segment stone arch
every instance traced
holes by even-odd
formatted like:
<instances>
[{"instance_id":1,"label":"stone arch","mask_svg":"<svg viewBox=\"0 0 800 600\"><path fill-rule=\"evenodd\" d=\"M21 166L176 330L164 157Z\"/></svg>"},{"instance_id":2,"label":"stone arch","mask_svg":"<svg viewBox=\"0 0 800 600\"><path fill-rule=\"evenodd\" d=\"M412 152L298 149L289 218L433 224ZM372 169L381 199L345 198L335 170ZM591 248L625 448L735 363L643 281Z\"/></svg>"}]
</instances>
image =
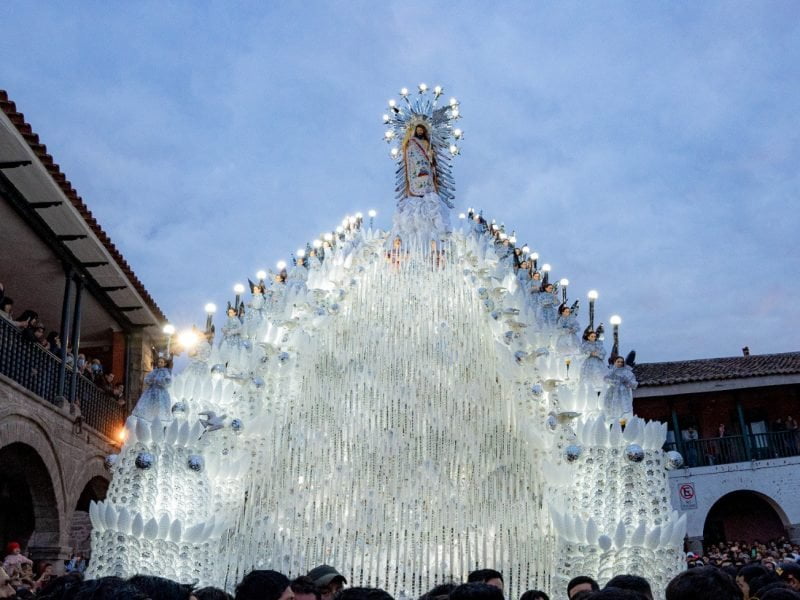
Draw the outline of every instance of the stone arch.
<instances>
[{"instance_id":1,"label":"stone arch","mask_svg":"<svg viewBox=\"0 0 800 600\"><path fill-rule=\"evenodd\" d=\"M91 535L92 526L89 514L89 506L92 501L96 502L105 499L110 482L108 474L101 465L102 470L88 468L84 470L84 475L79 481L86 480L77 497L73 503L68 524L68 545L72 553L79 553L86 557L91 553Z\"/></svg>"},{"instance_id":2,"label":"stone arch","mask_svg":"<svg viewBox=\"0 0 800 600\"><path fill-rule=\"evenodd\" d=\"M0 534L4 539L18 541L23 547L27 547L34 556L46 552L45 548L60 547L63 531L63 520L58 503L56 490L46 463L35 448L22 442L14 442L0 447L0 463L3 467L0 471Z\"/></svg>"},{"instance_id":3,"label":"stone arch","mask_svg":"<svg viewBox=\"0 0 800 600\"><path fill-rule=\"evenodd\" d=\"M787 526L791 524L784 510L777 501L762 492L746 489L740 489L726 493L715 501L706 514L703 526L703 539L705 545L725 540L764 541L787 535Z\"/></svg>"}]
</instances>

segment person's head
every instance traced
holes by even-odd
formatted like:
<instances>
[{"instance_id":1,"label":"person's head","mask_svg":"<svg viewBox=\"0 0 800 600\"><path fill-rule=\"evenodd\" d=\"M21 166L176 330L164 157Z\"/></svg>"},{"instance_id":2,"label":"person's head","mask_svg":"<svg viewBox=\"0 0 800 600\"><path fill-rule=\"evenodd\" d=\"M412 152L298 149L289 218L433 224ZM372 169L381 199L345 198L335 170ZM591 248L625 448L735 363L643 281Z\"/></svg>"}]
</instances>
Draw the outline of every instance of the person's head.
<instances>
[{"instance_id":1,"label":"person's head","mask_svg":"<svg viewBox=\"0 0 800 600\"><path fill-rule=\"evenodd\" d=\"M60 346L61 344L59 334L57 331L51 331L47 336L48 343L52 346Z\"/></svg>"},{"instance_id":2,"label":"person's head","mask_svg":"<svg viewBox=\"0 0 800 600\"><path fill-rule=\"evenodd\" d=\"M235 600L291 600L293 597L289 579L283 574L273 570L253 570L247 574L235 588Z\"/></svg>"},{"instance_id":3,"label":"person's head","mask_svg":"<svg viewBox=\"0 0 800 600\"><path fill-rule=\"evenodd\" d=\"M53 567L52 563L46 562L42 562L37 565L37 579L41 579L43 577L52 575L53 571Z\"/></svg>"},{"instance_id":4,"label":"person's head","mask_svg":"<svg viewBox=\"0 0 800 600\"><path fill-rule=\"evenodd\" d=\"M579 592L584 591L589 591L594 592L599 590L599 585L595 580L588 576L582 576L578 576L569 581L566 589L568 598L571 599Z\"/></svg>"},{"instance_id":5,"label":"person's head","mask_svg":"<svg viewBox=\"0 0 800 600\"><path fill-rule=\"evenodd\" d=\"M125 580L119 577L110 576L93 580L85 581L79 586L72 600L148 600L149 596L136 586Z\"/></svg>"},{"instance_id":6,"label":"person's head","mask_svg":"<svg viewBox=\"0 0 800 600\"><path fill-rule=\"evenodd\" d=\"M419 124L415 126L414 136L418 139L428 139L427 130L424 125Z\"/></svg>"},{"instance_id":7,"label":"person's head","mask_svg":"<svg viewBox=\"0 0 800 600\"><path fill-rule=\"evenodd\" d=\"M38 321L38 313L32 310L26 310L19 316L19 321L24 323L31 327L35 326Z\"/></svg>"},{"instance_id":8,"label":"person's head","mask_svg":"<svg viewBox=\"0 0 800 600\"><path fill-rule=\"evenodd\" d=\"M586 333L585 338L588 341L593 342L597 340L597 333L594 331L592 331L591 330Z\"/></svg>"},{"instance_id":9,"label":"person's head","mask_svg":"<svg viewBox=\"0 0 800 600\"><path fill-rule=\"evenodd\" d=\"M503 591L504 587L503 575L500 572L493 569L480 569L469 573L467 583L483 583L494 586Z\"/></svg>"},{"instance_id":10,"label":"person's head","mask_svg":"<svg viewBox=\"0 0 800 600\"><path fill-rule=\"evenodd\" d=\"M565 317L570 315L571 311L570 307L565 303L563 303L559 306L558 310L558 314Z\"/></svg>"},{"instance_id":11,"label":"person's head","mask_svg":"<svg viewBox=\"0 0 800 600\"><path fill-rule=\"evenodd\" d=\"M476 582L469 582L458 586L450 593L449 600L504 600L503 592L497 587L486 583Z\"/></svg>"},{"instance_id":12,"label":"person's head","mask_svg":"<svg viewBox=\"0 0 800 600\"><path fill-rule=\"evenodd\" d=\"M192 591L192 595L198 600L233 600L233 596L230 594L219 588L209 586Z\"/></svg>"},{"instance_id":13,"label":"person's head","mask_svg":"<svg viewBox=\"0 0 800 600\"><path fill-rule=\"evenodd\" d=\"M82 585L83 578L81 574L73 573L57 577L52 577L39 591L36 595L37 599L48 600L74 600Z\"/></svg>"},{"instance_id":14,"label":"person's head","mask_svg":"<svg viewBox=\"0 0 800 600\"><path fill-rule=\"evenodd\" d=\"M332 566L322 564L309 571L308 576L314 583L320 591L321 595L321 600L329 600L347 584L347 579Z\"/></svg>"},{"instance_id":15,"label":"person's head","mask_svg":"<svg viewBox=\"0 0 800 600\"><path fill-rule=\"evenodd\" d=\"M13 311L13 306L14 302L12 298L5 296L0 301L0 310L1 310L10 316Z\"/></svg>"},{"instance_id":16,"label":"person's head","mask_svg":"<svg viewBox=\"0 0 800 600\"><path fill-rule=\"evenodd\" d=\"M756 564L753 564L742 567L735 576L735 580L737 584L742 591L745 600L747 600L751 595L751 590L750 585L754 579L761 577L767 574L766 568L761 565Z\"/></svg>"},{"instance_id":17,"label":"person's head","mask_svg":"<svg viewBox=\"0 0 800 600\"><path fill-rule=\"evenodd\" d=\"M321 600L321 592L312 579L307 576L302 576L293 580L290 585L294 595L295 600Z\"/></svg>"},{"instance_id":18,"label":"person's head","mask_svg":"<svg viewBox=\"0 0 800 600\"><path fill-rule=\"evenodd\" d=\"M440 584L434 587L421 596L418 600L447 600L450 594L459 584L452 582L448 582L446 583Z\"/></svg>"},{"instance_id":19,"label":"person's head","mask_svg":"<svg viewBox=\"0 0 800 600\"><path fill-rule=\"evenodd\" d=\"M653 600L653 596L650 584L646 579L640 576L624 574L615 576L606 584L605 588L614 588L634 591L640 594L649 600Z\"/></svg>"},{"instance_id":20,"label":"person's head","mask_svg":"<svg viewBox=\"0 0 800 600\"><path fill-rule=\"evenodd\" d=\"M37 325L33 327L33 334L36 340L40 341L45 339L45 327L41 325Z\"/></svg>"},{"instance_id":21,"label":"person's head","mask_svg":"<svg viewBox=\"0 0 800 600\"><path fill-rule=\"evenodd\" d=\"M712 598L716 600L741 600L742 596L741 590L730 576L713 567L701 567L682 572L672 579L666 588L665 600L707 600Z\"/></svg>"},{"instance_id":22,"label":"person's head","mask_svg":"<svg viewBox=\"0 0 800 600\"><path fill-rule=\"evenodd\" d=\"M135 575L126 580L132 585L144 593L152 600L188 600L192 594L193 584L182 584L162 577L146 575Z\"/></svg>"},{"instance_id":23,"label":"person's head","mask_svg":"<svg viewBox=\"0 0 800 600\"><path fill-rule=\"evenodd\" d=\"M534 271L532 275L532 279L535 281L539 281L541 280L541 276L540 272L536 271Z\"/></svg>"},{"instance_id":24,"label":"person's head","mask_svg":"<svg viewBox=\"0 0 800 600\"><path fill-rule=\"evenodd\" d=\"M336 595L337 600L394 600L390 594L384 590L378 588L358 587L354 587L352 588L344 589Z\"/></svg>"},{"instance_id":25,"label":"person's head","mask_svg":"<svg viewBox=\"0 0 800 600\"><path fill-rule=\"evenodd\" d=\"M782 583L775 583L764 587L759 594L759 600L800 600L800 593L787 585Z\"/></svg>"},{"instance_id":26,"label":"person's head","mask_svg":"<svg viewBox=\"0 0 800 600\"><path fill-rule=\"evenodd\" d=\"M528 590L521 595L519 600L550 600L549 596L543 591L537 590Z\"/></svg>"},{"instance_id":27,"label":"person's head","mask_svg":"<svg viewBox=\"0 0 800 600\"><path fill-rule=\"evenodd\" d=\"M161 356L157 358L157 367L160 368L166 368L167 366L167 360L165 357Z\"/></svg>"},{"instance_id":28,"label":"person's head","mask_svg":"<svg viewBox=\"0 0 800 600\"><path fill-rule=\"evenodd\" d=\"M8 543L6 550L8 555L17 555L21 553L21 548L19 543L15 541L11 541L13 542Z\"/></svg>"},{"instance_id":29,"label":"person's head","mask_svg":"<svg viewBox=\"0 0 800 600\"><path fill-rule=\"evenodd\" d=\"M554 288L553 284L548 282L547 284L542 287L543 291L547 293L552 293Z\"/></svg>"},{"instance_id":30,"label":"person's head","mask_svg":"<svg viewBox=\"0 0 800 600\"><path fill-rule=\"evenodd\" d=\"M800 591L800 565L795 562L783 562L775 568L775 573L795 591Z\"/></svg>"},{"instance_id":31,"label":"person's head","mask_svg":"<svg viewBox=\"0 0 800 600\"><path fill-rule=\"evenodd\" d=\"M623 357L619 356L617 356L614 360L614 366L618 368L621 368L625 366L625 362Z\"/></svg>"},{"instance_id":32,"label":"person's head","mask_svg":"<svg viewBox=\"0 0 800 600\"><path fill-rule=\"evenodd\" d=\"M109 384L113 384L115 377L114 373L109 372L104 375L104 377L105 381Z\"/></svg>"}]
</instances>

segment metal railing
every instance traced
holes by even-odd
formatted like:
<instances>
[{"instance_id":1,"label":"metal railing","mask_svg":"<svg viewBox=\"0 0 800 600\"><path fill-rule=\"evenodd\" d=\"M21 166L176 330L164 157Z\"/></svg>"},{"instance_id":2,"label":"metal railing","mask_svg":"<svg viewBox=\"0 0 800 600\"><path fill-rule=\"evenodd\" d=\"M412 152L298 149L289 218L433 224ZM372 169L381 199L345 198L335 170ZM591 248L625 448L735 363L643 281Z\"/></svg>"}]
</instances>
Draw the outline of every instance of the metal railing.
<instances>
[{"instance_id":1,"label":"metal railing","mask_svg":"<svg viewBox=\"0 0 800 600\"><path fill-rule=\"evenodd\" d=\"M730 436L682 441L684 462L686 466L692 467L709 466L756 460L762 460L787 457L800 455L800 432L788 430L773 432ZM678 446L673 442L665 444L665 450L679 450Z\"/></svg>"},{"instance_id":2,"label":"metal railing","mask_svg":"<svg viewBox=\"0 0 800 600\"><path fill-rule=\"evenodd\" d=\"M43 347L24 338L21 332L11 323L4 318L0 318L0 372L49 403L57 405L59 371L61 360ZM84 376L80 375L76 379L76 390L75 397L78 401L82 421L110 438L114 438L124 423L125 411L110 395ZM72 368L68 365L66 369L66 381L65 396L69 389L72 372Z\"/></svg>"}]
</instances>

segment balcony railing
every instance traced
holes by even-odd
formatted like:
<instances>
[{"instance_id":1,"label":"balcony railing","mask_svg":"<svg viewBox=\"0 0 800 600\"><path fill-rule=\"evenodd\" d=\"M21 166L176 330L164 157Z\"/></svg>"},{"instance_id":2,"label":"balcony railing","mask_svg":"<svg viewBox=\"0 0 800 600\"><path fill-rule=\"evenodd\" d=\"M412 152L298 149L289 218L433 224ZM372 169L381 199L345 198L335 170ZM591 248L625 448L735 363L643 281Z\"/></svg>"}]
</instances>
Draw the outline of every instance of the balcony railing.
<instances>
[{"instance_id":1,"label":"balcony railing","mask_svg":"<svg viewBox=\"0 0 800 600\"><path fill-rule=\"evenodd\" d=\"M771 432L682 441L684 461L686 466L692 467L709 466L756 460L774 459L800 455L800 433L796 431ZM665 450L679 450L675 443L666 443Z\"/></svg>"},{"instance_id":2,"label":"balcony railing","mask_svg":"<svg viewBox=\"0 0 800 600\"><path fill-rule=\"evenodd\" d=\"M36 344L24 339L20 331L6 319L0 318L0 372L48 402L55 404L58 393L58 379L61 360L53 354ZM125 418L124 408L118 405L115 400L86 377L79 375L76 379L77 384L75 398L79 400L80 412L85 423L107 436L113 438L122 426ZM65 396L69 389L72 371L68 365L66 369L66 377Z\"/></svg>"}]
</instances>

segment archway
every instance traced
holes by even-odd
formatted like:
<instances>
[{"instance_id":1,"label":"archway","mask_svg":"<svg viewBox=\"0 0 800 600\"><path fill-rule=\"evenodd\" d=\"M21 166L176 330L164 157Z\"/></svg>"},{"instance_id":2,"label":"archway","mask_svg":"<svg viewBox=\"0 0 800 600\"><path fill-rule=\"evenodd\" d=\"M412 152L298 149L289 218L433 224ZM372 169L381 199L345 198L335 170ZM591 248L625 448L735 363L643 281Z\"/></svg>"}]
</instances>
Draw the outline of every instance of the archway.
<instances>
[{"instance_id":1,"label":"archway","mask_svg":"<svg viewBox=\"0 0 800 600\"><path fill-rule=\"evenodd\" d=\"M766 495L750 490L738 490L725 495L715 502L708 513L704 524L703 541L705 546L724 541L739 541L752 542L757 540L762 542L787 535L785 526L788 522L785 513L777 503Z\"/></svg>"},{"instance_id":2,"label":"archway","mask_svg":"<svg viewBox=\"0 0 800 600\"><path fill-rule=\"evenodd\" d=\"M23 548L38 546L52 547L59 545L60 529L58 505L48 469L41 457L34 448L23 443L15 442L0 449L0 541L18 541Z\"/></svg>"},{"instance_id":3,"label":"archway","mask_svg":"<svg viewBox=\"0 0 800 600\"><path fill-rule=\"evenodd\" d=\"M69 535L69 545L72 551L87 557L90 553L91 540L90 536L92 527L89 515L89 506L92 501L96 502L105 499L109 484L108 479L100 476L94 476L85 485L78 499L70 520Z\"/></svg>"}]
</instances>

